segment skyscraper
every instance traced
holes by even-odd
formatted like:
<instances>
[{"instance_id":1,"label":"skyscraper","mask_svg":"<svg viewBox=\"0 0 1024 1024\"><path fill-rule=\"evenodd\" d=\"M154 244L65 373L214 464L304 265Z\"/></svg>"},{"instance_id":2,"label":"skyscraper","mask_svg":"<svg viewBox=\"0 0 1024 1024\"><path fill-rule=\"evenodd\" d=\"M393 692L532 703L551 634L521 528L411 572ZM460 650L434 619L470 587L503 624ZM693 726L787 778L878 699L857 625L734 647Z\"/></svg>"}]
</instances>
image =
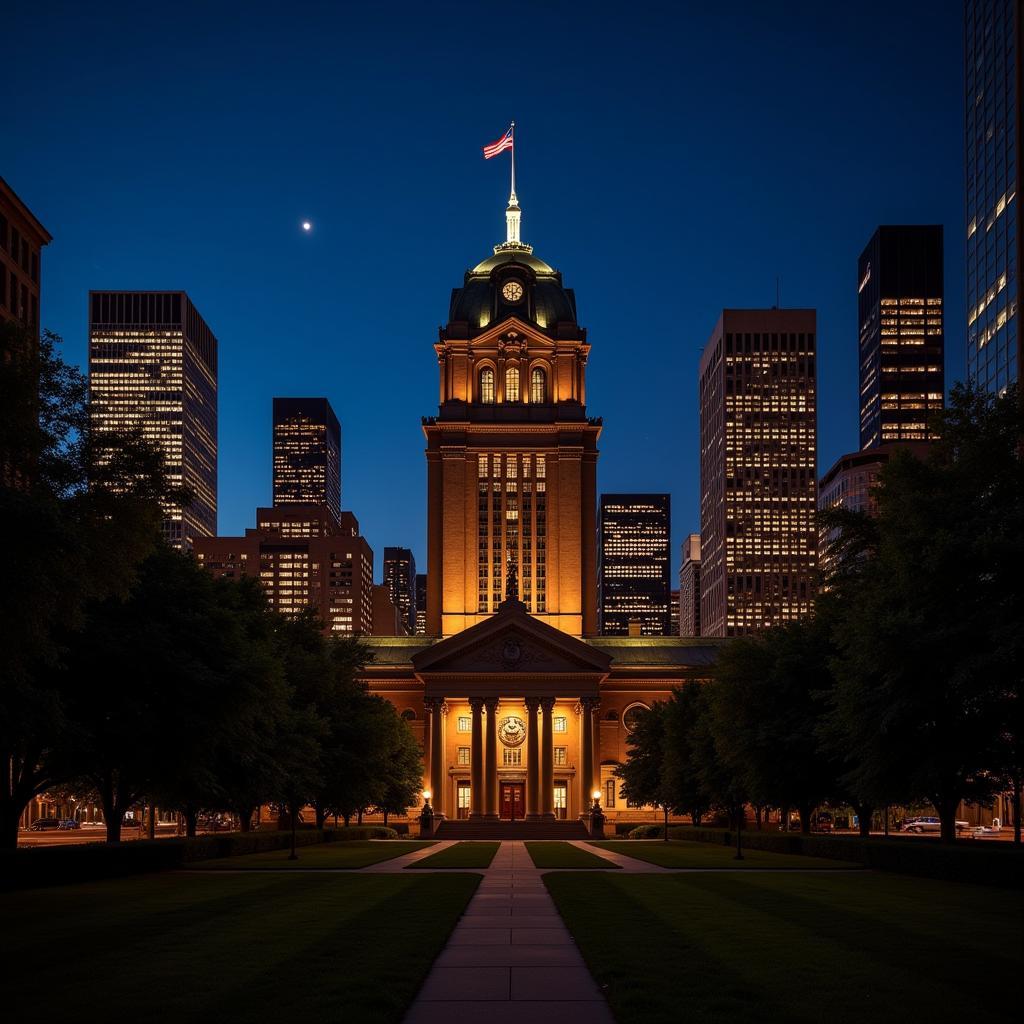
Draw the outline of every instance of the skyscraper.
<instances>
[{"instance_id":1,"label":"skyscraper","mask_svg":"<svg viewBox=\"0 0 1024 1024\"><path fill-rule=\"evenodd\" d=\"M196 537L215 535L217 522L217 340L184 292L94 292L90 292L89 375L92 423L98 431L140 428L144 436L162 448L171 481L188 489L192 501L166 505L164 511L164 536L171 545L187 551Z\"/></svg>"},{"instance_id":2,"label":"skyscraper","mask_svg":"<svg viewBox=\"0 0 1024 1024\"><path fill-rule=\"evenodd\" d=\"M427 607L427 575L424 573L416 573L416 622L415 635L426 635Z\"/></svg>"},{"instance_id":3,"label":"skyscraper","mask_svg":"<svg viewBox=\"0 0 1024 1024\"><path fill-rule=\"evenodd\" d=\"M810 613L814 596L817 562L816 505L816 311L789 309L754 310L725 309L702 354L699 375L701 479L701 630L704 637L745 635Z\"/></svg>"},{"instance_id":4,"label":"skyscraper","mask_svg":"<svg viewBox=\"0 0 1024 1024\"><path fill-rule=\"evenodd\" d=\"M1024 6L1021 0L967 0L965 7L965 126L967 375L992 392L1018 379L1022 340L1019 310L1021 268L1024 263L1024 223L1020 193L1024 148L1021 129L1024 109Z\"/></svg>"},{"instance_id":5,"label":"skyscraper","mask_svg":"<svg viewBox=\"0 0 1024 1024\"><path fill-rule=\"evenodd\" d=\"M438 415L424 418L428 488L428 634L448 637L489 618L509 595L508 580L516 579L518 597L532 614L572 636L596 634L596 469L601 421L586 415L585 376L590 347L585 330L578 325L574 292L563 285L561 273L537 257L518 235L521 211L513 191L506 212L506 241L464 275L463 285L452 292L447 323L434 346L439 368L441 400Z\"/></svg>"},{"instance_id":6,"label":"skyscraper","mask_svg":"<svg viewBox=\"0 0 1024 1024\"><path fill-rule=\"evenodd\" d=\"M324 505L336 519L341 516L341 432L339 423L327 398L273 398L273 502L275 506L300 505Z\"/></svg>"},{"instance_id":7,"label":"skyscraper","mask_svg":"<svg viewBox=\"0 0 1024 1024\"><path fill-rule=\"evenodd\" d=\"M415 633L416 625L417 574L414 555L410 549L401 547L385 547L383 555L383 583L388 589L391 601L399 611L403 624L407 627L409 634Z\"/></svg>"},{"instance_id":8,"label":"skyscraper","mask_svg":"<svg viewBox=\"0 0 1024 1024\"><path fill-rule=\"evenodd\" d=\"M687 637L699 637L701 633L700 606L701 594L701 558L700 535L692 532L682 544L682 561L679 573L679 635Z\"/></svg>"},{"instance_id":9,"label":"skyscraper","mask_svg":"<svg viewBox=\"0 0 1024 1024\"><path fill-rule=\"evenodd\" d=\"M599 579L599 606L601 634L605 636L630 635L630 621L639 621L641 636L670 636L671 614L671 592L670 541L671 523L669 494L602 494L600 504Z\"/></svg>"},{"instance_id":10,"label":"skyscraper","mask_svg":"<svg viewBox=\"0 0 1024 1024\"><path fill-rule=\"evenodd\" d=\"M860 442L861 450L889 442L930 440L935 436L928 420L944 406L943 226L879 226L858 260L858 280L860 413Z\"/></svg>"}]
</instances>

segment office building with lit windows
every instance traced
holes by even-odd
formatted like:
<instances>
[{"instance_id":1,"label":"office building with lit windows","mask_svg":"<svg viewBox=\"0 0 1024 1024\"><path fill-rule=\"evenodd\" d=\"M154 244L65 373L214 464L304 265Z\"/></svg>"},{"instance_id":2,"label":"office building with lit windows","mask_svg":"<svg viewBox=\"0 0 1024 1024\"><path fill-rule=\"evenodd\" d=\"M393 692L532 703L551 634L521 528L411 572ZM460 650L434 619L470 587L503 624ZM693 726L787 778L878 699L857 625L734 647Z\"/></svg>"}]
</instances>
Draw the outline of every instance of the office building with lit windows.
<instances>
[{"instance_id":1,"label":"office building with lit windows","mask_svg":"<svg viewBox=\"0 0 1024 1024\"><path fill-rule=\"evenodd\" d=\"M427 577L425 573L416 573L416 625L414 631L416 635L426 635L426 629Z\"/></svg>"},{"instance_id":2,"label":"office building with lit windows","mask_svg":"<svg viewBox=\"0 0 1024 1024\"><path fill-rule=\"evenodd\" d=\"M373 553L367 541L360 536L358 520L348 511L337 518L324 506L293 506L257 509L257 528L246 530L244 536L196 538L193 551L200 565L219 578L256 577L264 588L271 609L286 615L296 615L311 607L323 623L325 632L332 635L371 634L373 630Z\"/></svg>"},{"instance_id":3,"label":"office building with lit windows","mask_svg":"<svg viewBox=\"0 0 1024 1024\"><path fill-rule=\"evenodd\" d=\"M417 577L415 559L411 550L403 547L385 547L383 554L383 583L388 589L391 601L399 610L402 623L409 635L415 633L416 621Z\"/></svg>"},{"instance_id":4,"label":"office building with lit windows","mask_svg":"<svg viewBox=\"0 0 1024 1024\"><path fill-rule=\"evenodd\" d=\"M912 226L879 226L858 260L858 279L860 418L860 449L901 441L926 441L934 438L933 416L944 407L943 229L941 225Z\"/></svg>"},{"instance_id":5,"label":"office building with lit windows","mask_svg":"<svg viewBox=\"0 0 1024 1024\"><path fill-rule=\"evenodd\" d=\"M700 601L701 588L700 584L701 562L700 534L692 533L683 543L681 551L682 556L679 577L678 603L679 607L679 635L686 637L697 637L701 636Z\"/></svg>"},{"instance_id":6,"label":"office building with lit windows","mask_svg":"<svg viewBox=\"0 0 1024 1024\"><path fill-rule=\"evenodd\" d=\"M339 422L327 398L273 398L273 502L275 506L300 505L324 505L336 519L341 516L341 431Z\"/></svg>"},{"instance_id":7,"label":"office building with lit windows","mask_svg":"<svg viewBox=\"0 0 1024 1024\"><path fill-rule=\"evenodd\" d=\"M965 185L967 360L967 376L990 391L1000 391L1019 378L1022 340L1020 321L1021 268L1024 263L1024 222L1020 193L1024 146L1021 128L1024 118L1024 8L1023 0L966 0L964 30L965 98Z\"/></svg>"},{"instance_id":8,"label":"office building with lit windows","mask_svg":"<svg viewBox=\"0 0 1024 1024\"><path fill-rule=\"evenodd\" d=\"M162 449L171 482L186 489L192 497L187 503L169 503L164 507L164 538L178 549L189 550L196 538L215 535L217 526L217 340L184 291L120 292L94 291L89 294L89 381L91 422L96 431L141 429L142 435Z\"/></svg>"},{"instance_id":9,"label":"office building with lit windows","mask_svg":"<svg viewBox=\"0 0 1024 1024\"><path fill-rule=\"evenodd\" d=\"M671 636L671 522L669 494L602 494L600 502L599 550L599 606L601 634L605 636L637 635L650 636Z\"/></svg>"},{"instance_id":10,"label":"office building with lit windows","mask_svg":"<svg viewBox=\"0 0 1024 1024\"><path fill-rule=\"evenodd\" d=\"M746 635L811 613L817 567L816 493L816 313L805 309L725 310L721 315L704 350L699 369L701 512L701 632L704 637Z\"/></svg>"}]
</instances>

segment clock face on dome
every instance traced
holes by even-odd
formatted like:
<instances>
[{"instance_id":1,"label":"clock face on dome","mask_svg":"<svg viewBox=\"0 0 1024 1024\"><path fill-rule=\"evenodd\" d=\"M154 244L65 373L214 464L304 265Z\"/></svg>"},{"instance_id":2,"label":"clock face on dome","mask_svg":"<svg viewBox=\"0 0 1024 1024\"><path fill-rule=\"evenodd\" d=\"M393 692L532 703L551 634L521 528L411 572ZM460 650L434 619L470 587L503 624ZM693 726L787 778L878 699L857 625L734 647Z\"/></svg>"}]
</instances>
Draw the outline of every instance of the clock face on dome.
<instances>
[{"instance_id":1,"label":"clock face on dome","mask_svg":"<svg viewBox=\"0 0 1024 1024\"><path fill-rule=\"evenodd\" d=\"M524 292L522 284L518 281L510 280L503 285L502 294L506 301L513 303L517 303L522 299Z\"/></svg>"}]
</instances>

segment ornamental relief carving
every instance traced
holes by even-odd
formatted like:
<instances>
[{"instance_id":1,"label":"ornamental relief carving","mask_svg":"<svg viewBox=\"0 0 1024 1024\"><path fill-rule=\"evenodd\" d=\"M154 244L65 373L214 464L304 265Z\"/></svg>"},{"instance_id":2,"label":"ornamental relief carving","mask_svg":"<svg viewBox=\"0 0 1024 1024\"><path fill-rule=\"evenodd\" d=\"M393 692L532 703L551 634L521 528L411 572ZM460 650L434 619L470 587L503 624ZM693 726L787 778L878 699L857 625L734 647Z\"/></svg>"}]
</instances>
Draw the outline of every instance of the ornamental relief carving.
<instances>
[{"instance_id":1,"label":"ornamental relief carving","mask_svg":"<svg viewBox=\"0 0 1024 1024\"><path fill-rule=\"evenodd\" d=\"M536 649L524 645L519 637L513 635L507 637L491 646L483 649L479 655L480 661L485 664L495 664L500 665L507 670L515 670L539 662L547 660L544 654Z\"/></svg>"}]
</instances>

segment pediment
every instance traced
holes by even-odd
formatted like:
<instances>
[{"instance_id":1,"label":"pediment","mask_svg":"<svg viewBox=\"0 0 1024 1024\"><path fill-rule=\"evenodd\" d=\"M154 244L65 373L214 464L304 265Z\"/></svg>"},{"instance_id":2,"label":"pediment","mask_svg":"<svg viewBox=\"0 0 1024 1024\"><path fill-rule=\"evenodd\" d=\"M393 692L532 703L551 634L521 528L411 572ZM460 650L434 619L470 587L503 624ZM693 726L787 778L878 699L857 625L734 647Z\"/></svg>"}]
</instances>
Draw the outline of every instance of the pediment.
<instances>
[{"instance_id":1,"label":"pediment","mask_svg":"<svg viewBox=\"0 0 1024 1024\"><path fill-rule=\"evenodd\" d=\"M493 349L503 344L526 344L530 350L534 350L539 347L548 350L554 350L557 346L555 341L539 331L532 325L514 316L501 321L469 341L470 349Z\"/></svg>"},{"instance_id":2,"label":"pediment","mask_svg":"<svg viewBox=\"0 0 1024 1024\"><path fill-rule=\"evenodd\" d=\"M417 654L412 661L417 674L533 674L549 676L554 674L601 675L607 673L611 658L603 652L531 616L519 602L505 602L494 616Z\"/></svg>"}]
</instances>

